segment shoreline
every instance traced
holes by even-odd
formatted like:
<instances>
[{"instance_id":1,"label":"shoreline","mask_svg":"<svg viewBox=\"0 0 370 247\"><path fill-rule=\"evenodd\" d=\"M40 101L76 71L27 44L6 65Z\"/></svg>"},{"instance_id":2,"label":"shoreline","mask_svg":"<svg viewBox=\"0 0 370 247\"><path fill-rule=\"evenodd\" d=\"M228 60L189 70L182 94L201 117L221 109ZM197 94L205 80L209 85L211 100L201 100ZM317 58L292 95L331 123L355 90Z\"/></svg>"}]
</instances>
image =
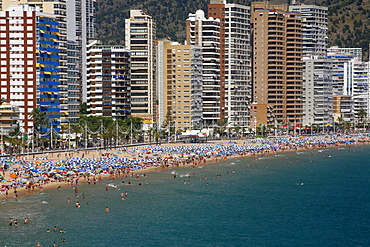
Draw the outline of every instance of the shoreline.
<instances>
[{"instance_id":1,"label":"shoreline","mask_svg":"<svg viewBox=\"0 0 370 247\"><path fill-rule=\"evenodd\" d=\"M288 143L277 148L276 143L276 139L261 138L253 141L247 140L240 140L233 142L215 142L203 144L171 144L155 146L140 146L144 152L145 158L154 157L153 153L145 152L145 150L154 150L158 148L161 150L172 150L171 148L185 149L188 155L181 154L176 154L169 152L161 152L160 160L163 162L148 166L144 165L145 169L134 170L125 168L119 168L108 174L82 175L79 174L71 177L66 177L61 180L43 180L43 183L32 186L27 186L12 188L8 190L8 195L0 194L0 201L14 200L20 197L36 194L45 191L75 187L82 185L88 184L94 181L98 182L103 180L129 178L135 174L151 173L155 171L175 168L196 167L200 165L205 165L212 164L226 160L233 160L241 158L252 158L257 159L261 157L296 151L306 150L325 149L338 146L346 146L360 144L369 145L369 139L358 136L344 139L339 138L329 141L325 141L326 137L314 138L321 141L317 143L312 143L308 145L297 138L290 137ZM220 155L213 152L203 156L190 155L198 147L213 148L221 150L226 147L226 150L232 150L233 147L239 148L244 146L255 147L254 151L247 153L246 149L239 152L235 149L233 153L223 153ZM123 154L118 159L124 160L128 159L133 160L138 159L143 156L143 153L139 153L137 146L123 151L119 149L115 150L113 149L109 150L110 154ZM79 159L80 154L83 159L95 159L95 152L79 151L70 153L71 159ZM46 160L50 163L50 161L57 163L63 161L61 153L57 153L56 157L53 156ZM9 186L10 174L14 174L10 170L5 173L6 186ZM45 155L38 155L34 160L45 158ZM288 138L278 139L286 143ZM145 164L150 164L149 159L145 159ZM100 153L99 158L106 157ZM4 179L0 184L3 188ZM258 148L262 143L264 148ZM13 165L13 172L15 166Z\"/></svg>"}]
</instances>

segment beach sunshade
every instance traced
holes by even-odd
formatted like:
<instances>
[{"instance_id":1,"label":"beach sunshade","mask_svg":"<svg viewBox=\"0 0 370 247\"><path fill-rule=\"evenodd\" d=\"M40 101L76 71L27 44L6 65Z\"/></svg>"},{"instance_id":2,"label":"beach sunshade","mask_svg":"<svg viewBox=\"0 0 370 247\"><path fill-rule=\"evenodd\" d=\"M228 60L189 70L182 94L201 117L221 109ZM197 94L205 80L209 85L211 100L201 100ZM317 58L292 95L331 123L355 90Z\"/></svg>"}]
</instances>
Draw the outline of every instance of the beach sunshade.
<instances>
[{"instance_id":1,"label":"beach sunshade","mask_svg":"<svg viewBox=\"0 0 370 247\"><path fill-rule=\"evenodd\" d=\"M12 178L16 178L19 177L15 174L10 174L10 177Z\"/></svg>"}]
</instances>

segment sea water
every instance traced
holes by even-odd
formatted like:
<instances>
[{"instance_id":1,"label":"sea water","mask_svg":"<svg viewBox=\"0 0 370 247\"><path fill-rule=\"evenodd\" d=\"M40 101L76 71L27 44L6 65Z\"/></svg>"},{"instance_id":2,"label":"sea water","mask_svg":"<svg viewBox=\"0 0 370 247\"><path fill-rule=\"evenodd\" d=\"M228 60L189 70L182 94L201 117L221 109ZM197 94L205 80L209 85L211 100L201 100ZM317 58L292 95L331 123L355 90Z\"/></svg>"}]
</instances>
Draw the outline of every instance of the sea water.
<instances>
[{"instance_id":1,"label":"sea water","mask_svg":"<svg viewBox=\"0 0 370 247\"><path fill-rule=\"evenodd\" d=\"M125 178L125 184L119 179L111 181L103 181L96 185L80 185L77 198L73 187L38 193L30 196L4 201L0 205L0 246L34 246L39 242L44 246L53 246L54 241L60 246L268 246L370 246L370 146L352 146L348 148L332 148L319 152L315 150L292 152L270 156L229 160L194 168L175 168L147 174L138 180ZM8 220L11 216L20 222L19 226L9 226ZM25 217L29 217L29 225L22 224ZM127 193L128 197L121 198L121 193ZM110 186L106 187L108 183L116 185L116 189ZM60 233L59 229L66 229L66 233ZM75 207L76 202L80 203L80 208ZM107 206L110 212L104 212ZM55 225L58 231L52 231ZM177 177L172 177L176 171ZM66 241L60 242L63 237ZM67 203L69 197L71 202Z\"/></svg>"}]
</instances>

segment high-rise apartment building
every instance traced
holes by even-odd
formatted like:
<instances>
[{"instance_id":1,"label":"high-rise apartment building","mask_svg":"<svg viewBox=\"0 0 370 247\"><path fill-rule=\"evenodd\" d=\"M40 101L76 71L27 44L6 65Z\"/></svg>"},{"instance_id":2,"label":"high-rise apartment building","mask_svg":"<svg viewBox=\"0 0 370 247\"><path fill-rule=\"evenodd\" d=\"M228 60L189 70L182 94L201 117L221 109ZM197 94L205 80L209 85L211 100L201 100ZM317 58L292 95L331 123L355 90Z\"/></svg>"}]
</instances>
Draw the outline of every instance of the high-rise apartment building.
<instances>
[{"instance_id":1,"label":"high-rise apartment building","mask_svg":"<svg viewBox=\"0 0 370 247\"><path fill-rule=\"evenodd\" d=\"M251 126L256 128L261 125L274 125L277 119L287 123L293 123L300 124L302 120L302 96L303 92L302 83L302 26L300 14L288 11L288 5L271 5L267 2L253 2L251 6L252 62L253 100L251 110Z\"/></svg>"},{"instance_id":2,"label":"high-rise apartment building","mask_svg":"<svg viewBox=\"0 0 370 247\"><path fill-rule=\"evenodd\" d=\"M59 131L60 117L60 61L60 44L59 42L60 24L57 20L57 16L41 12L39 6L20 5L15 6L11 6L5 11L0 11L0 58L1 70L0 74L1 88L1 97L15 106L19 107L20 113L20 125L27 133L32 133L33 122L30 118L30 113L34 108L39 107L41 112L44 112L49 119L54 130ZM51 128L41 130L46 131Z\"/></svg>"},{"instance_id":3,"label":"high-rise apartment building","mask_svg":"<svg viewBox=\"0 0 370 247\"><path fill-rule=\"evenodd\" d=\"M296 12L301 14L301 18L303 30L302 39L303 37L303 58L322 59L326 58L328 38L328 8L322 6L299 4L294 4L288 7L291 12Z\"/></svg>"},{"instance_id":4,"label":"high-rise apartment building","mask_svg":"<svg viewBox=\"0 0 370 247\"><path fill-rule=\"evenodd\" d=\"M155 24L152 17L139 10L130 10L130 18L125 20L125 42L126 48L130 51L131 61L131 116L144 118L148 124L144 124L143 128L146 129L150 127L153 121L156 121L155 117L156 115L156 72L155 63L156 65L155 38L156 33Z\"/></svg>"},{"instance_id":5,"label":"high-rise apartment building","mask_svg":"<svg viewBox=\"0 0 370 247\"><path fill-rule=\"evenodd\" d=\"M60 96L59 96L61 115L61 121L64 122L68 117L68 82L67 75L68 77L67 54L67 30L66 15L67 17L66 8L66 0L50 0L46 1L40 0L21 0L17 1L9 0L2 0L3 4L3 9L7 8L12 5L20 5L27 4L30 6L38 6L41 12L45 13L54 14L59 24L58 28L59 32L57 33L58 37L59 47L59 70L58 74L60 83L58 87L60 88Z\"/></svg>"},{"instance_id":6,"label":"high-rise apartment building","mask_svg":"<svg viewBox=\"0 0 370 247\"><path fill-rule=\"evenodd\" d=\"M81 85L82 90L80 95L81 101L86 102L87 93L86 89L87 81L86 82L87 74L86 61L87 48L86 48L90 41L93 41L96 37L95 22L96 24L95 13L95 8L96 0L67 0L67 41L77 42L77 55L76 66L78 70L79 75L79 79L78 81Z\"/></svg>"},{"instance_id":7,"label":"high-rise apartment building","mask_svg":"<svg viewBox=\"0 0 370 247\"><path fill-rule=\"evenodd\" d=\"M199 10L194 14L190 14L186 22L186 40L189 45L201 47L202 51L202 100L203 122L202 126L197 127L204 127L213 126L221 119L221 114L222 106L221 102L222 88L220 84L220 20L212 17L206 18L203 10Z\"/></svg>"},{"instance_id":8,"label":"high-rise apartment building","mask_svg":"<svg viewBox=\"0 0 370 247\"><path fill-rule=\"evenodd\" d=\"M191 72L191 96L192 94L191 103L191 125L192 129L200 129L203 125L203 96L202 98L203 90L203 73L202 75L203 66L202 47L194 44L191 48L191 67L192 65Z\"/></svg>"},{"instance_id":9,"label":"high-rise apartment building","mask_svg":"<svg viewBox=\"0 0 370 247\"><path fill-rule=\"evenodd\" d=\"M302 22L303 32L303 87L304 91L303 96L303 126L310 126L314 124L319 126L333 123L332 98L331 61L327 59L328 24L328 8L320 6L300 4L294 4L289 7L289 11L300 13Z\"/></svg>"},{"instance_id":10,"label":"high-rise apartment building","mask_svg":"<svg viewBox=\"0 0 370 247\"><path fill-rule=\"evenodd\" d=\"M182 45L176 42L166 41L159 41L157 47L157 72L158 74L157 78L161 78L158 82L158 97L159 113L158 120L162 128L173 128L176 130L184 130L191 129L192 125L192 58L192 50L190 45ZM164 122L167 126L163 126Z\"/></svg>"},{"instance_id":11,"label":"high-rise apartment building","mask_svg":"<svg viewBox=\"0 0 370 247\"><path fill-rule=\"evenodd\" d=\"M331 69L332 71L332 79L333 91L333 95L345 95L344 92L344 64L353 60L358 61L353 55L337 53L329 53L328 51L328 59L330 59L332 67Z\"/></svg>"},{"instance_id":12,"label":"high-rise apartment building","mask_svg":"<svg viewBox=\"0 0 370 247\"><path fill-rule=\"evenodd\" d=\"M80 54L79 48L81 47L75 42L71 41L67 41L67 61L68 73L67 80L68 89L67 87L68 99L68 105L67 118L68 122L76 122L78 119L80 114L81 96L82 89L81 86L81 75L77 65L80 60L79 54Z\"/></svg>"},{"instance_id":13,"label":"high-rise apartment building","mask_svg":"<svg viewBox=\"0 0 370 247\"><path fill-rule=\"evenodd\" d=\"M362 62L354 59L344 64L344 80L343 95L351 95L353 102L353 115L358 117L360 112L363 111L368 115L369 111L369 62ZM361 116L362 118L365 116Z\"/></svg>"},{"instance_id":14,"label":"high-rise apartment building","mask_svg":"<svg viewBox=\"0 0 370 247\"><path fill-rule=\"evenodd\" d=\"M251 100L250 57L250 7L238 4L230 4L223 0L211 0L208 6L208 17L218 18L220 21L220 31L219 33L220 39L220 115L221 119L227 118L229 127L233 127L237 126L246 127L250 125L249 111Z\"/></svg>"},{"instance_id":15,"label":"high-rise apartment building","mask_svg":"<svg viewBox=\"0 0 370 247\"><path fill-rule=\"evenodd\" d=\"M130 104L130 58L129 51L122 47L116 46L100 45L95 42L88 45L87 64L87 101L89 108L89 115L96 116L111 117L116 120L120 119L123 120L131 115Z\"/></svg>"}]
</instances>

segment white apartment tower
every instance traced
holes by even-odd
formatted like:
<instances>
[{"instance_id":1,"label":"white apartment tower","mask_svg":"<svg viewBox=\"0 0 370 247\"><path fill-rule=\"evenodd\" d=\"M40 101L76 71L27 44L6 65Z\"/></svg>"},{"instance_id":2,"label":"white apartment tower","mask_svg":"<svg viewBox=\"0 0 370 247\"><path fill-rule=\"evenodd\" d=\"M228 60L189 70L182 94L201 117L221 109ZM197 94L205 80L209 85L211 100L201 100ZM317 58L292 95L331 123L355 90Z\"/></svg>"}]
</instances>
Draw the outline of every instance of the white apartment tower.
<instances>
[{"instance_id":1,"label":"white apartment tower","mask_svg":"<svg viewBox=\"0 0 370 247\"><path fill-rule=\"evenodd\" d=\"M125 42L126 48L130 51L131 63L131 116L144 118L145 123L151 123L143 128L148 128L155 120L156 114L156 70L155 66L156 62L155 43L155 35L156 33L155 24L152 17L139 10L130 10L130 18L125 20Z\"/></svg>"},{"instance_id":2,"label":"white apartment tower","mask_svg":"<svg viewBox=\"0 0 370 247\"><path fill-rule=\"evenodd\" d=\"M333 123L332 98L332 88L331 65L331 61L327 59L328 27L328 8L314 5L294 4L289 7L289 11L301 13L303 32L303 86L304 90L303 97L303 126L311 126L313 123L320 126Z\"/></svg>"},{"instance_id":3,"label":"white apartment tower","mask_svg":"<svg viewBox=\"0 0 370 247\"><path fill-rule=\"evenodd\" d=\"M76 62L76 66L80 76L79 83L82 88L82 94L81 101L86 102L87 93L86 89L87 81L86 83L87 73L86 62L87 46L91 40L94 40L96 36L95 23L95 8L96 0L67 0L67 37L68 41L77 42L77 51L78 59Z\"/></svg>"},{"instance_id":4,"label":"white apartment tower","mask_svg":"<svg viewBox=\"0 0 370 247\"><path fill-rule=\"evenodd\" d=\"M250 7L244 5L227 3L226 0L211 0L208 6L208 17L218 18L220 21L220 71L221 97L220 101L221 105L221 118L227 118L229 127L246 127L250 125L249 112L249 107L251 102L250 55Z\"/></svg>"},{"instance_id":5,"label":"white apartment tower","mask_svg":"<svg viewBox=\"0 0 370 247\"><path fill-rule=\"evenodd\" d=\"M199 10L194 14L190 14L186 22L186 39L187 43L194 46L196 45L202 48L202 72L203 76L202 81L202 90L203 88L202 97L203 125L197 127L206 127L215 125L221 119L221 112L222 108L221 103L221 92L222 88L220 84L220 20L212 17L206 18L203 10Z\"/></svg>"},{"instance_id":6,"label":"white apartment tower","mask_svg":"<svg viewBox=\"0 0 370 247\"><path fill-rule=\"evenodd\" d=\"M343 94L352 96L353 103L353 116L359 116L361 111L365 111L368 117L369 111L369 62L364 62L354 59L344 64L344 81Z\"/></svg>"}]
</instances>

